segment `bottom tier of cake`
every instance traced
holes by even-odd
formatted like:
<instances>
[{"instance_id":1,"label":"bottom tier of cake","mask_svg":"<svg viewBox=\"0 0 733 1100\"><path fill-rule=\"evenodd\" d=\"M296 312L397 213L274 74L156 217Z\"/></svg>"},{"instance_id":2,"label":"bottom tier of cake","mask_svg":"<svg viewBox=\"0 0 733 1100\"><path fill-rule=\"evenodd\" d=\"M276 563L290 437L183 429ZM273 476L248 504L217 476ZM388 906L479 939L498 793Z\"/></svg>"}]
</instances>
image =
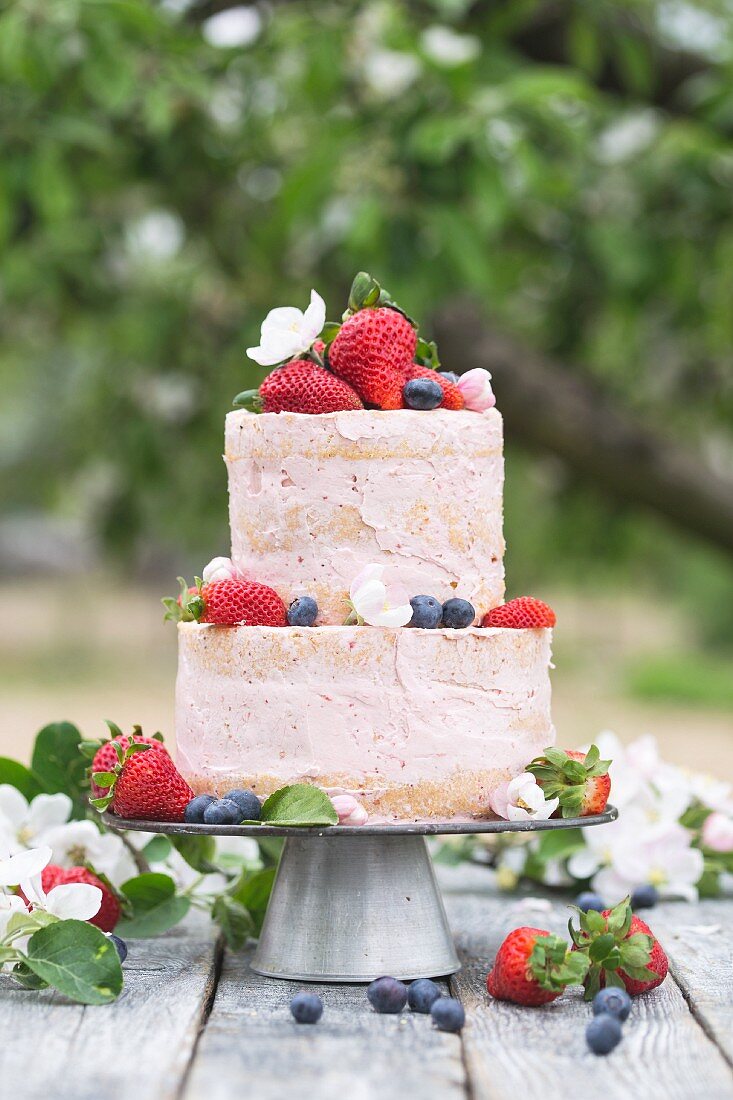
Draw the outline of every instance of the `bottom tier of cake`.
<instances>
[{"instance_id":1,"label":"bottom tier of cake","mask_svg":"<svg viewBox=\"0 0 733 1100\"><path fill-rule=\"evenodd\" d=\"M179 626L179 665L176 694L176 736L179 767L196 791L221 794L234 787L248 786L262 797L291 782L312 782L332 793L352 793L364 803L373 821L467 819L489 815L489 795L498 784L520 772L530 759L555 740L550 711L550 630L428 630L330 626L311 628L221 627L182 622Z\"/></svg>"}]
</instances>

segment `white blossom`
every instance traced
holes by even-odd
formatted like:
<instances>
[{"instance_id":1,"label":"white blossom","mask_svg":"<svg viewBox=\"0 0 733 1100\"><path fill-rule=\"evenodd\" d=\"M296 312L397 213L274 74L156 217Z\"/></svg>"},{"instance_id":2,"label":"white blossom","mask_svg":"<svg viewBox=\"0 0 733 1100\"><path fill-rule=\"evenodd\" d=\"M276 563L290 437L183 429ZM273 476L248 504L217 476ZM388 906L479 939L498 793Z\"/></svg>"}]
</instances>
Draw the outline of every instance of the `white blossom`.
<instances>
[{"instance_id":1,"label":"white blossom","mask_svg":"<svg viewBox=\"0 0 733 1100\"><path fill-rule=\"evenodd\" d=\"M357 616L371 626L396 627L405 626L412 617L412 610L406 590L397 584L386 584L383 579L385 567L377 562L366 566L353 581L350 590L350 599Z\"/></svg>"},{"instance_id":2,"label":"white blossom","mask_svg":"<svg viewBox=\"0 0 733 1100\"><path fill-rule=\"evenodd\" d=\"M535 776L528 772L524 772L494 790L490 798L491 809L500 817L510 821L529 820L547 820L559 806L559 798L546 800L542 789L537 782Z\"/></svg>"},{"instance_id":3,"label":"white blossom","mask_svg":"<svg viewBox=\"0 0 733 1100\"><path fill-rule=\"evenodd\" d=\"M325 302L315 290L311 290L311 301L305 312L293 307L278 307L270 311L261 325L260 346L247 348L247 355L261 366L274 366L309 350L324 327L326 313Z\"/></svg>"},{"instance_id":4,"label":"white blossom","mask_svg":"<svg viewBox=\"0 0 733 1100\"><path fill-rule=\"evenodd\" d=\"M14 787L3 783L0 787L0 850L4 848L12 852L19 852L40 842L48 829L67 822L72 810L72 800L65 794L40 794L29 803L22 793Z\"/></svg>"}]
</instances>

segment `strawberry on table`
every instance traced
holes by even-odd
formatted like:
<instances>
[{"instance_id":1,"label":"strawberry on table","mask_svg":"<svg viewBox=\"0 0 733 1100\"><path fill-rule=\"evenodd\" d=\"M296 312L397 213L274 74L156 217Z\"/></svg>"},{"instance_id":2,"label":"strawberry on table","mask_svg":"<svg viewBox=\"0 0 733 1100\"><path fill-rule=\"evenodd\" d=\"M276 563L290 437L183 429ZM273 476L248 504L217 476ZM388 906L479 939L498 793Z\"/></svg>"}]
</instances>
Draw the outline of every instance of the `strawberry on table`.
<instances>
[{"instance_id":1,"label":"strawberry on table","mask_svg":"<svg viewBox=\"0 0 733 1100\"><path fill-rule=\"evenodd\" d=\"M238 407L246 407L255 412L278 413L285 411L306 414L319 414L349 410L363 409L363 403L353 388L345 381L308 359L294 359L270 373L257 390L246 391L235 397L233 404Z\"/></svg>"},{"instance_id":2,"label":"strawberry on table","mask_svg":"<svg viewBox=\"0 0 733 1100\"><path fill-rule=\"evenodd\" d=\"M175 621L196 621L218 625L287 626L287 609L278 594L268 586L242 578L209 582L198 581L193 595L189 596L180 604L172 598L166 598L162 601L167 610L165 618ZM178 577L182 589L187 589L186 581Z\"/></svg>"},{"instance_id":3,"label":"strawberry on table","mask_svg":"<svg viewBox=\"0 0 733 1100\"><path fill-rule=\"evenodd\" d=\"M509 933L498 950L493 967L487 977L487 988L492 997L528 1006L538 1006L556 1000L567 986L582 984L588 967L588 958L581 952L573 952L561 937L540 929L529 927L520 927Z\"/></svg>"},{"instance_id":4,"label":"strawberry on table","mask_svg":"<svg viewBox=\"0 0 733 1100\"><path fill-rule=\"evenodd\" d=\"M354 278L349 299L349 313L328 348L328 362L335 375L349 383L364 402L388 411L403 408L402 390L415 356L417 345L417 332L405 315L392 304L382 304L389 300L377 282L362 271Z\"/></svg>"},{"instance_id":5,"label":"strawberry on table","mask_svg":"<svg viewBox=\"0 0 733 1100\"><path fill-rule=\"evenodd\" d=\"M44 894L48 894L53 889L58 886L72 884L85 884L97 887L102 892L102 900L98 912L87 921L106 933L113 931L121 916L122 911L120 903L109 883L98 877L85 867L78 866L70 868L49 864L41 872L41 886ZM28 904L28 900L21 890L18 895Z\"/></svg>"},{"instance_id":6,"label":"strawberry on table","mask_svg":"<svg viewBox=\"0 0 733 1100\"><path fill-rule=\"evenodd\" d=\"M486 627L520 629L553 628L556 624L556 616L554 610L544 602L531 596L525 596L516 598L504 604L490 610L484 617L482 625Z\"/></svg>"},{"instance_id":7,"label":"strawberry on table","mask_svg":"<svg viewBox=\"0 0 733 1100\"><path fill-rule=\"evenodd\" d=\"M586 1000L592 1000L600 989L608 986L626 989L629 995L634 996L652 989L661 984L668 972L668 962L665 952L647 924L633 913L628 896L615 907L599 913L595 911L578 912L579 928L575 928L570 920L569 929L575 950L588 956L590 962L584 984Z\"/></svg>"},{"instance_id":8,"label":"strawberry on table","mask_svg":"<svg viewBox=\"0 0 733 1100\"><path fill-rule=\"evenodd\" d=\"M180 774L167 751L160 746L132 742L122 753L111 770L94 774L93 779L96 785L104 790L104 796L90 800L100 810L111 809L116 815L133 819L177 822L183 821L186 807L194 796L194 792Z\"/></svg>"},{"instance_id":9,"label":"strawberry on table","mask_svg":"<svg viewBox=\"0 0 733 1100\"><path fill-rule=\"evenodd\" d=\"M534 775L546 798L559 798L560 808L563 817L587 816L602 813L606 807L612 782L608 773L611 760L601 760L598 747L594 745L586 752L549 748L540 756L531 761L526 770Z\"/></svg>"}]
</instances>

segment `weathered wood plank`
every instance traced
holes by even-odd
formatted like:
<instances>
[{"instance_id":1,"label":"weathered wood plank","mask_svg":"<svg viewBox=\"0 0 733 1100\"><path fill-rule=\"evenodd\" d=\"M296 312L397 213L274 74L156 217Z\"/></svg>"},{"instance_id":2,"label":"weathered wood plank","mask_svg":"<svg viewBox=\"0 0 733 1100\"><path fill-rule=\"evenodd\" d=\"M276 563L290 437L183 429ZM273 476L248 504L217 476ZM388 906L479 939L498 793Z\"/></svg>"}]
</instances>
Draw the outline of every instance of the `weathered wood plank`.
<instances>
[{"instance_id":1,"label":"weathered wood plank","mask_svg":"<svg viewBox=\"0 0 733 1100\"><path fill-rule=\"evenodd\" d=\"M125 990L112 1006L86 1007L68 1003L52 992L33 993L20 990L7 975L0 977L0 1091L5 1096L22 1096L27 1100L50 1097L63 1100L174 1100L184 1079L205 1012L213 996L217 966L217 951L214 939L188 939L180 933L155 940L130 941L130 954L125 967Z\"/></svg>"},{"instance_id":2,"label":"weathered wood plank","mask_svg":"<svg viewBox=\"0 0 733 1100\"><path fill-rule=\"evenodd\" d=\"M258 977L249 968L250 953L226 957L212 1012L200 1042L183 1100L231 1100L233 1082L250 1081L258 1100L279 1100L294 1090L311 1100L343 1100L344 1095L360 1100L402 1100L411 1096L457 1100L465 1098L465 1075L459 1037L434 1030L430 1018L405 1011L398 1016L375 1015L367 1002L364 986L336 985L304 985ZM316 1026L296 1025L289 1013L289 1000L300 988L314 990L323 997L325 1008L321 1021Z\"/></svg>"},{"instance_id":3,"label":"weathered wood plank","mask_svg":"<svg viewBox=\"0 0 733 1100\"><path fill-rule=\"evenodd\" d=\"M648 915L649 922L665 947L673 975L687 1000L692 1013L733 1064L733 899L705 900L694 907L670 902L660 906Z\"/></svg>"},{"instance_id":4,"label":"weathered wood plank","mask_svg":"<svg viewBox=\"0 0 733 1100\"><path fill-rule=\"evenodd\" d=\"M692 1100L703 1095L709 1100L731 1100L733 1081L729 1065L693 1017L678 985L670 978L657 990L636 999L620 1045L608 1058L595 1057L587 1049L583 1032L591 1014L579 991L571 991L552 1004L535 1010L493 1001L486 993L485 978L501 939L512 928L524 923L562 933L569 916L563 903L495 896L489 887L478 894L460 892L460 876L453 876L453 890L446 898L448 912L465 966L451 981L452 992L464 1002L469 1020L463 1034L470 1088L482 1100L513 1100L527 1089L528 1082L541 1083L542 1094L549 1100L569 1095L602 1095L608 1100L637 1096L665 1096L667 1100Z\"/></svg>"}]
</instances>

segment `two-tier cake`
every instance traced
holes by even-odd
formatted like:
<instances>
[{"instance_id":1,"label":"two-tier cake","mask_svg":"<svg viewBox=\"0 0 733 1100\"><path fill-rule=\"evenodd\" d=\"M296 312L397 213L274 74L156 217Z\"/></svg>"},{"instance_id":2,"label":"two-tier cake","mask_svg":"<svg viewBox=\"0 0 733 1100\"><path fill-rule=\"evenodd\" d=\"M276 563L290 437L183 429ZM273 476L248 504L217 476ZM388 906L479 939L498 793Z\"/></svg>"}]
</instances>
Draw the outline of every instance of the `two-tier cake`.
<instances>
[{"instance_id":1,"label":"two-tier cake","mask_svg":"<svg viewBox=\"0 0 733 1100\"><path fill-rule=\"evenodd\" d=\"M272 311L292 315L272 353L289 362L268 376L256 399L263 412L235 411L227 415L225 453L229 479L232 576L274 591L283 603L283 618L239 611L236 624L206 611L207 579L205 574L192 612L179 625L179 666L176 695L176 739L180 769L197 792L249 787L262 797L290 782L310 782L332 794L354 794L376 821L487 817L491 792L555 740L550 713L550 627L491 626L491 612L504 600L503 455L502 420L485 379L461 381L431 369L407 319L382 297L361 303L352 289L351 313L328 348L314 339L323 327L323 318L294 310ZM313 625L289 625L304 620L292 610L303 596L318 611ZM269 318L253 357L266 363Z\"/></svg>"}]
</instances>

